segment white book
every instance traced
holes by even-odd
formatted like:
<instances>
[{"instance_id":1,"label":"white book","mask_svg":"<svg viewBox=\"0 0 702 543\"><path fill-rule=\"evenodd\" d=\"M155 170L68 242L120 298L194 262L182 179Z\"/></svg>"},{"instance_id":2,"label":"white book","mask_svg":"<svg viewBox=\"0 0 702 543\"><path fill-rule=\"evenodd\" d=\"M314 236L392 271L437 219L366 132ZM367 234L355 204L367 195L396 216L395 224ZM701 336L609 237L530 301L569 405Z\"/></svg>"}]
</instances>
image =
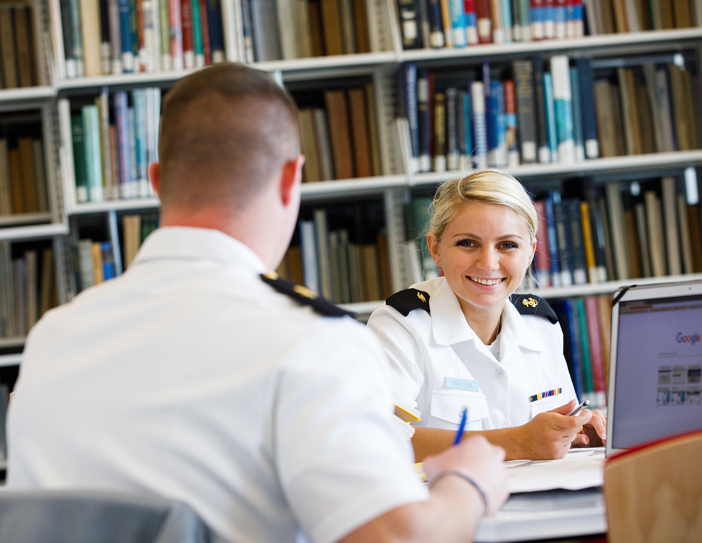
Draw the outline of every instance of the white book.
<instances>
[{"instance_id":1,"label":"white book","mask_svg":"<svg viewBox=\"0 0 702 543\"><path fill-rule=\"evenodd\" d=\"M324 298L333 299L329 243L329 234L327 225L326 210L317 208L314 212L314 220L317 249L317 262L319 271L320 285L320 291L318 291Z\"/></svg>"},{"instance_id":2,"label":"white book","mask_svg":"<svg viewBox=\"0 0 702 543\"><path fill-rule=\"evenodd\" d=\"M276 0L277 17L282 56L283 60L289 60L299 58L296 33L298 28L297 19L297 12L295 2L288 0Z\"/></svg>"},{"instance_id":3,"label":"white book","mask_svg":"<svg viewBox=\"0 0 702 543\"><path fill-rule=\"evenodd\" d=\"M313 221L301 221L299 225L300 231L300 238L304 280L305 286L314 292L320 293L319 284L318 262L316 245L315 226Z\"/></svg>"},{"instance_id":4,"label":"white book","mask_svg":"<svg viewBox=\"0 0 702 543\"><path fill-rule=\"evenodd\" d=\"M575 162L575 148L573 122L572 99L570 80L569 61L566 55L557 55L550 58L550 62L553 85L553 92L556 120L559 161L562 163L571 164Z\"/></svg>"},{"instance_id":5,"label":"white book","mask_svg":"<svg viewBox=\"0 0 702 543\"><path fill-rule=\"evenodd\" d=\"M668 269L668 274L673 275L680 275L682 272L680 249L678 231L678 220L676 210L677 206L675 188L675 178L669 176L661 178L662 192L662 199L664 216L666 243L666 250Z\"/></svg>"},{"instance_id":6,"label":"white book","mask_svg":"<svg viewBox=\"0 0 702 543\"><path fill-rule=\"evenodd\" d=\"M236 24L242 20L240 16L237 20L237 15L240 15L241 9L238 0L222 0L221 7L225 52L226 60L234 62L242 58L239 54L238 48L244 46L238 42L238 38L243 36L243 26Z\"/></svg>"},{"instance_id":7,"label":"white book","mask_svg":"<svg viewBox=\"0 0 702 543\"><path fill-rule=\"evenodd\" d=\"M12 214L12 205L9 168L8 156L7 139L0 139L0 215L7 215Z\"/></svg>"},{"instance_id":8,"label":"white book","mask_svg":"<svg viewBox=\"0 0 702 543\"><path fill-rule=\"evenodd\" d=\"M68 98L60 98L58 103L60 142L60 148L59 152L61 175L63 182L63 195L65 200L72 206L77 204L75 171L74 162L72 139L70 104Z\"/></svg>"},{"instance_id":9,"label":"white book","mask_svg":"<svg viewBox=\"0 0 702 543\"><path fill-rule=\"evenodd\" d=\"M150 73L157 71L155 65L160 55L154 56L153 52L155 28L160 24L159 19L154 19L154 12L153 14L154 4L159 0L137 0L142 2L142 7L141 11L142 15L143 45L139 50L140 60L145 72ZM160 52L160 43L159 45L159 54Z\"/></svg>"},{"instance_id":10,"label":"white book","mask_svg":"<svg viewBox=\"0 0 702 543\"><path fill-rule=\"evenodd\" d=\"M75 77L75 62L70 62L71 66L71 72L69 76L63 41L63 34L61 14L60 0L49 0L48 4L49 10L49 19L51 23L50 31L51 43L51 50L53 53L53 62L49 63L55 71L50 79L58 79L62 80ZM35 25L35 40L36 50L42 51L45 49L39 45L42 43L42 36ZM32 17L33 20L38 22L39 17Z\"/></svg>"},{"instance_id":11,"label":"white book","mask_svg":"<svg viewBox=\"0 0 702 543\"><path fill-rule=\"evenodd\" d=\"M485 169L488 165L486 118L486 107L484 89L484 83L475 81L471 85L471 103L473 110L473 114L475 138L474 144L475 148L475 157L476 169Z\"/></svg>"}]
</instances>

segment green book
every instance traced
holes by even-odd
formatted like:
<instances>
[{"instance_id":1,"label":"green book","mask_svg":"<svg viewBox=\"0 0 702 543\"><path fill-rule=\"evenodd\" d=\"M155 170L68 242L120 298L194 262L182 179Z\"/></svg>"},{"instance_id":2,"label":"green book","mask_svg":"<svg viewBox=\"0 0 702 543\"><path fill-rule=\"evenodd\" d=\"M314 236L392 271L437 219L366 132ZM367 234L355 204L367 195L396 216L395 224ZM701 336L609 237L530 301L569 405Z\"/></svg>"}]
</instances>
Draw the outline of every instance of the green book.
<instances>
[{"instance_id":1,"label":"green book","mask_svg":"<svg viewBox=\"0 0 702 543\"><path fill-rule=\"evenodd\" d=\"M92 202L101 202L103 198L102 166L99 133L100 128L99 123L99 114L97 106L93 105L89 105L82 108L82 116L84 139L84 151L85 161L86 183L88 195L88 200Z\"/></svg>"},{"instance_id":2,"label":"green book","mask_svg":"<svg viewBox=\"0 0 702 543\"><path fill-rule=\"evenodd\" d=\"M168 0L155 0L159 2L159 19L158 23L160 26L160 48L162 59L161 67L165 71L170 70L171 65L170 52L170 38Z\"/></svg>"},{"instance_id":3,"label":"green book","mask_svg":"<svg viewBox=\"0 0 702 543\"><path fill-rule=\"evenodd\" d=\"M191 0L192 8L192 20L193 38L195 58L195 67L204 67L205 63L203 46L202 29L199 0Z\"/></svg>"},{"instance_id":4,"label":"green book","mask_svg":"<svg viewBox=\"0 0 702 543\"><path fill-rule=\"evenodd\" d=\"M82 115L71 115L71 128L76 190L76 197L78 203L88 202L88 196L86 180L85 159L84 137L83 122Z\"/></svg>"},{"instance_id":5,"label":"green book","mask_svg":"<svg viewBox=\"0 0 702 543\"><path fill-rule=\"evenodd\" d=\"M584 380L584 391L588 396L594 394L594 388L591 361L591 357L587 326L587 319L585 311L584 298L578 298L576 302L579 328L580 342L582 350L582 369Z\"/></svg>"}]
</instances>

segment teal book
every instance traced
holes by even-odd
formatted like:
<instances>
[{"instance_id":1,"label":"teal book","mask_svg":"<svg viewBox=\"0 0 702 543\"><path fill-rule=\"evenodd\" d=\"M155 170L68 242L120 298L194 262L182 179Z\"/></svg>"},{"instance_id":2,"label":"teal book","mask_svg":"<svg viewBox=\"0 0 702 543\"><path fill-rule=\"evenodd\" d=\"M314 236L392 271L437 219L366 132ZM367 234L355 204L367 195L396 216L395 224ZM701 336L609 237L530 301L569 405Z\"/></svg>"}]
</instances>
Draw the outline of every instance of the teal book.
<instances>
[{"instance_id":1,"label":"teal book","mask_svg":"<svg viewBox=\"0 0 702 543\"><path fill-rule=\"evenodd\" d=\"M585 152L583 130L583 117L582 104L580 94L580 84L579 71L577 67L570 67L570 76L572 100L573 126L573 131L575 151L575 157L576 161L581 161L585 160Z\"/></svg>"},{"instance_id":2,"label":"teal book","mask_svg":"<svg viewBox=\"0 0 702 543\"><path fill-rule=\"evenodd\" d=\"M558 155L557 132L556 124L555 105L553 95L553 83L551 74L546 71L543 75L544 96L546 119L546 127L548 146L552 162Z\"/></svg>"},{"instance_id":3,"label":"teal book","mask_svg":"<svg viewBox=\"0 0 702 543\"><path fill-rule=\"evenodd\" d=\"M138 187L138 196L143 198L149 196L149 189L147 171L147 145L146 122L146 89L137 89L132 92L132 99L134 114L136 172L136 176Z\"/></svg>"},{"instance_id":4,"label":"teal book","mask_svg":"<svg viewBox=\"0 0 702 543\"><path fill-rule=\"evenodd\" d=\"M82 115L84 138L86 182L89 202L102 202L103 196L102 162L101 161L99 112L97 106L89 105L82 108Z\"/></svg>"},{"instance_id":5,"label":"teal book","mask_svg":"<svg viewBox=\"0 0 702 543\"><path fill-rule=\"evenodd\" d=\"M585 310L584 298L578 298L576 301L578 319L579 335L582 356L581 361L581 365L583 377L584 390L588 398L594 402L594 386L591 359L591 353L587 328L587 318Z\"/></svg>"},{"instance_id":6,"label":"teal book","mask_svg":"<svg viewBox=\"0 0 702 543\"><path fill-rule=\"evenodd\" d=\"M203 45L202 24L202 19L200 11L200 4L199 0L191 0L192 10L192 21L193 39L195 59L195 65L197 69L205 66L205 61Z\"/></svg>"},{"instance_id":7,"label":"teal book","mask_svg":"<svg viewBox=\"0 0 702 543\"><path fill-rule=\"evenodd\" d=\"M74 164L77 202L82 203L88 201L88 194L86 180L85 157L85 145L82 115L71 115L71 126L72 140Z\"/></svg>"}]
</instances>

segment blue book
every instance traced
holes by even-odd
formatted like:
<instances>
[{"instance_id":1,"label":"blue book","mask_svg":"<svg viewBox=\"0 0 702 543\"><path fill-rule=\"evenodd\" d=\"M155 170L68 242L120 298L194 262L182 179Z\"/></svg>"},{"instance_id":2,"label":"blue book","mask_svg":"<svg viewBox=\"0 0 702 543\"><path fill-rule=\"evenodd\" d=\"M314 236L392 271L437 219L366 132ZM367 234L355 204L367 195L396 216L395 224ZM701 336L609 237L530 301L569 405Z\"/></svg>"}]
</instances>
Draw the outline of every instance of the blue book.
<instances>
[{"instance_id":1,"label":"blue book","mask_svg":"<svg viewBox=\"0 0 702 543\"><path fill-rule=\"evenodd\" d=\"M569 68L570 75L573 121L573 129L575 152L575 157L576 161L581 161L585 160L585 155L583 135L583 115L580 91L580 86L579 73L576 67Z\"/></svg>"},{"instance_id":2,"label":"blue book","mask_svg":"<svg viewBox=\"0 0 702 543\"><path fill-rule=\"evenodd\" d=\"M555 0L544 0L543 20L544 32L544 39L553 39L556 37L555 30L555 9L554 4Z\"/></svg>"},{"instance_id":3,"label":"blue book","mask_svg":"<svg viewBox=\"0 0 702 543\"><path fill-rule=\"evenodd\" d=\"M122 58L122 68L125 73L129 73L134 71L134 60L132 48L132 34L131 25L130 2L129 0L118 0L120 23L120 39Z\"/></svg>"},{"instance_id":4,"label":"blue book","mask_svg":"<svg viewBox=\"0 0 702 543\"><path fill-rule=\"evenodd\" d=\"M114 256L112 248L112 243L108 241L109 242L101 242L100 245L102 259L103 275L103 280L107 281L108 280L116 277L116 273Z\"/></svg>"},{"instance_id":5,"label":"blue book","mask_svg":"<svg viewBox=\"0 0 702 543\"><path fill-rule=\"evenodd\" d=\"M472 82L471 87L472 122L474 129L475 159L475 167L480 170L488 167L488 159L487 128L485 95L482 82Z\"/></svg>"},{"instance_id":6,"label":"blue book","mask_svg":"<svg viewBox=\"0 0 702 543\"><path fill-rule=\"evenodd\" d=\"M406 116L409 126L412 155L410 165L413 173L419 171L419 133L418 112L417 89L417 71L416 64L412 63L408 63L403 66L403 103Z\"/></svg>"},{"instance_id":7,"label":"blue book","mask_svg":"<svg viewBox=\"0 0 702 543\"><path fill-rule=\"evenodd\" d=\"M535 118L537 127L538 145L538 161L541 163L550 163L552 159L549 145L547 125L546 106L544 88L544 79L543 58L540 56L535 56L533 60L534 90L536 113Z\"/></svg>"},{"instance_id":8,"label":"blue book","mask_svg":"<svg viewBox=\"0 0 702 543\"><path fill-rule=\"evenodd\" d=\"M482 73L483 89L485 96L485 103L486 123L485 128L488 148L491 136L491 128L487 116L489 108L490 102L491 85L490 70L490 66L488 61L484 60L482 64Z\"/></svg>"},{"instance_id":9,"label":"blue book","mask_svg":"<svg viewBox=\"0 0 702 543\"><path fill-rule=\"evenodd\" d=\"M558 248L558 242L555 223L554 208L554 195L558 200L561 196L553 193L544 199L546 215L548 241L552 283L553 288L562 286L560 271Z\"/></svg>"},{"instance_id":10,"label":"blue book","mask_svg":"<svg viewBox=\"0 0 702 543\"><path fill-rule=\"evenodd\" d=\"M555 107L553 96L553 87L552 76L548 71L543 74L544 97L546 114L546 124L548 143L551 158L553 159L558 156L557 133Z\"/></svg>"},{"instance_id":11,"label":"blue book","mask_svg":"<svg viewBox=\"0 0 702 543\"><path fill-rule=\"evenodd\" d=\"M206 0L207 20L207 24L209 35L210 47L212 54L212 63L219 63L225 61L223 29L221 9L219 0Z\"/></svg>"},{"instance_id":12,"label":"blue book","mask_svg":"<svg viewBox=\"0 0 702 543\"><path fill-rule=\"evenodd\" d=\"M448 0L449 6L449 12L452 28L452 32L451 34L453 47L461 48L467 46L467 41L465 15L464 9L463 0Z\"/></svg>"},{"instance_id":13,"label":"blue book","mask_svg":"<svg viewBox=\"0 0 702 543\"><path fill-rule=\"evenodd\" d=\"M558 201L554 200L553 207L554 218L558 248L558 252L561 282L561 286L569 286L573 284L574 255L570 248L571 228L569 213L569 209L567 201Z\"/></svg>"},{"instance_id":14,"label":"blue book","mask_svg":"<svg viewBox=\"0 0 702 543\"><path fill-rule=\"evenodd\" d=\"M135 126L135 146L136 168L136 176L138 187L138 195L143 198L149 196L149 188L147 170L148 165L147 160L147 145L146 122L146 89L137 89L132 92L132 98L134 106Z\"/></svg>"},{"instance_id":15,"label":"blue book","mask_svg":"<svg viewBox=\"0 0 702 543\"><path fill-rule=\"evenodd\" d=\"M459 127L461 155L460 168L462 170L473 169L473 162L472 158L473 152L473 146L471 114L471 102L470 91L464 90L459 91Z\"/></svg>"},{"instance_id":16,"label":"blue book","mask_svg":"<svg viewBox=\"0 0 702 543\"><path fill-rule=\"evenodd\" d=\"M429 172L431 169L431 152L430 148L431 138L431 120L429 108L430 103L429 90L429 74L427 70L419 70L417 78L417 97L419 145L419 172Z\"/></svg>"},{"instance_id":17,"label":"blue book","mask_svg":"<svg viewBox=\"0 0 702 543\"><path fill-rule=\"evenodd\" d=\"M576 59L576 65L579 73L581 106L583 126L583 134L585 153L586 158L591 159L599 157L599 145L598 140L594 98L594 79L591 59L588 57L580 57Z\"/></svg>"},{"instance_id":18,"label":"blue book","mask_svg":"<svg viewBox=\"0 0 702 543\"><path fill-rule=\"evenodd\" d=\"M498 166L507 166L507 130L505 109L504 86L503 82L497 82L497 85L492 92L497 95L497 132Z\"/></svg>"},{"instance_id":19,"label":"blue book","mask_svg":"<svg viewBox=\"0 0 702 543\"><path fill-rule=\"evenodd\" d=\"M443 28L440 0L428 0L428 16L430 32L430 47L435 48L443 48L445 44Z\"/></svg>"},{"instance_id":20,"label":"blue book","mask_svg":"<svg viewBox=\"0 0 702 543\"><path fill-rule=\"evenodd\" d=\"M555 34L555 39L565 39L567 36L567 11L566 0L555 0L556 4L554 8Z\"/></svg>"},{"instance_id":21,"label":"blue book","mask_svg":"<svg viewBox=\"0 0 702 543\"><path fill-rule=\"evenodd\" d=\"M544 28L545 14L544 12L545 8L544 4L545 0L533 0L531 3L531 39L535 41L539 41L544 39Z\"/></svg>"},{"instance_id":22,"label":"blue book","mask_svg":"<svg viewBox=\"0 0 702 543\"><path fill-rule=\"evenodd\" d=\"M137 177L136 141L136 133L134 109L133 107L129 107L127 113L127 119L129 130L129 148L130 164L128 190L130 198L135 198L139 196Z\"/></svg>"},{"instance_id":23,"label":"blue book","mask_svg":"<svg viewBox=\"0 0 702 543\"><path fill-rule=\"evenodd\" d=\"M119 184L119 192L122 199L129 198L130 165L129 146L129 131L128 114L127 95L125 91L114 92L114 110L116 126L116 138L118 162Z\"/></svg>"},{"instance_id":24,"label":"blue book","mask_svg":"<svg viewBox=\"0 0 702 543\"><path fill-rule=\"evenodd\" d=\"M488 165L491 167L501 166L499 152L499 86L499 81L490 81L490 91L488 94L487 106L488 148Z\"/></svg>"}]
</instances>

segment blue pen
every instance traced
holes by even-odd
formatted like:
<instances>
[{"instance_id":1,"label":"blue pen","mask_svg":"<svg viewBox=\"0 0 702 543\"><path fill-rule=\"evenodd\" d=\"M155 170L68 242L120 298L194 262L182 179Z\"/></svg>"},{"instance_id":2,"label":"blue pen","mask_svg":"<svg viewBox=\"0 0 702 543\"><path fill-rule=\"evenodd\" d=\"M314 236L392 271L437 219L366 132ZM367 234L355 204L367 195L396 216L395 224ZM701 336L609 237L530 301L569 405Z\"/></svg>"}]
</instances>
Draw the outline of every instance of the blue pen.
<instances>
[{"instance_id":1,"label":"blue pen","mask_svg":"<svg viewBox=\"0 0 702 543\"><path fill-rule=\"evenodd\" d=\"M464 430L467 418L467 407L464 407L462 411L461 420L456 436L454 442L454 446L459 444L461 440Z\"/></svg>"}]
</instances>

